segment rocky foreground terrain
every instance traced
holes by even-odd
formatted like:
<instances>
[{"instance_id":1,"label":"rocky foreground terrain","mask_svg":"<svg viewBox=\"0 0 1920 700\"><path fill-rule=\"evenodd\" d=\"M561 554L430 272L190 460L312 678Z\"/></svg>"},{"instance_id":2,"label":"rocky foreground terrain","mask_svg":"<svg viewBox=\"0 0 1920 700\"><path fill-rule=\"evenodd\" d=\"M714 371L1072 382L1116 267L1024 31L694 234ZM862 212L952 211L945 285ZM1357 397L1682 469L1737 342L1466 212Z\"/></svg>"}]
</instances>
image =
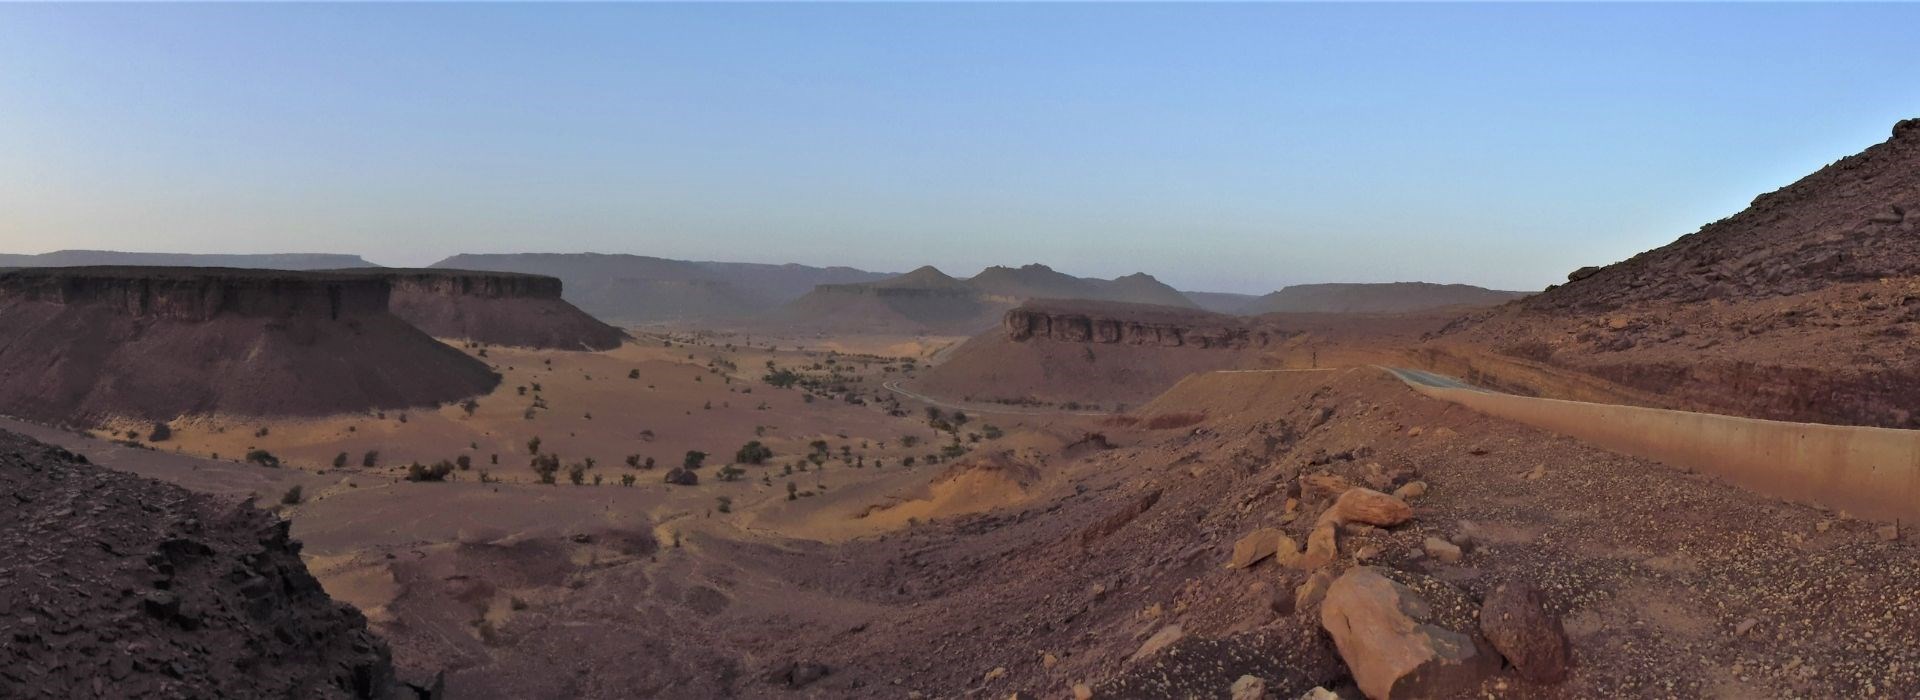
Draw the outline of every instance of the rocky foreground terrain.
<instances>
[{"instance_id":1,"label":"rocky foreground terrain","mask_svg":"<svg viewBox=\"0 0 1920 700\"><path fill-rule=\"evenodd\" d=\"M359 612L331 601L302 563L299 544L289 539L289 524L245 502L226 500L94 466L81 457L8 433L0 436L0 591L0 698L204 698L211 697L392 698L419 696L415 689L395 681L386 644L369 632Z\"/></svg>"}]
</instances>

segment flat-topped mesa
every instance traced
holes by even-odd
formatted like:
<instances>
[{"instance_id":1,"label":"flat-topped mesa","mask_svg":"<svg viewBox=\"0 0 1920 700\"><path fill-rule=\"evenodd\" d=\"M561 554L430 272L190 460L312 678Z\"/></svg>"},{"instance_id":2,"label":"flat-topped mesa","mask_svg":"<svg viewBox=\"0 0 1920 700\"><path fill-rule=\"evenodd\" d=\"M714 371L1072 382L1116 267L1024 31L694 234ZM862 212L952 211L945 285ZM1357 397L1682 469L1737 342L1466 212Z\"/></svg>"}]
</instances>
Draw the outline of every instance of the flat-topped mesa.
<instances>
[{"instance_id":1,"label":"flat-topped mesa","mask_svg":"<svg viewBox=\"0 0 1920 700\"><path fill-rule=\"evenodd\" d=\"M1032 302L1005 313L1002 326L1010 340L1024 342L1035 338L1060 342L1141 345L1211 349L1267 348L1299 333L1258 323L1244 318L1174 307L1131 304L1074 302Z\"/></svg>"},{"instance_id":2,"label":"flat-topped mesa","mask_svg":"<svg viewBox=\"0 0 1920 700\"><path fill-rule=\"evenodd\" d=\"M573 350L604 350L619 347L627 337L624 332L589 315L562 299L563 285L559 278L523 273L434 269L387 269L341 272L382 281L391 286L391 312L432 336L496 345Z\"/></svg>"},{"instance_id":3,"label":"flat-topped mesa","mask_svg":"<svg viewBox=\"0 0 1920 700\"><path fill-rule=\"evenodd\" d=\"M386 312L390 291L384 281L342 274L214 268L131 267L76 267L68 268L23 268L0 272L0 302L33 302L104 308L132 317L204 322L220 315L255 317L305 317L331 320Z\"/></svg>"},{"instance_id":4,"label":"flat-topped mesa","mask_svg":"<svg viewBox=\"0 0 1920 700\"><path fill-rule=\"evenodd\" d=\"M19 269L0 276L0 414L52 423L93 428L116 419L167 421L185 415L306 416L438 405L485 393L500 380L484 363L436 340L391 312L388 280L353 273L273 271L214 268L104 267Z\"/></svg>"},{"instance_id":5,"label":"flat-topped mesa","mask_svg":"<svg viewBox=\"0 0 1920 700\"><path fill-rule=\"evenodd\" d=\"M550 276L518 273L435 269L408 269L404 270L382 270L364 273L386 278L396 293L427 294L451 297L549 299L560 299L563 289L561 280Z\"/></svg>"}]
</instances>

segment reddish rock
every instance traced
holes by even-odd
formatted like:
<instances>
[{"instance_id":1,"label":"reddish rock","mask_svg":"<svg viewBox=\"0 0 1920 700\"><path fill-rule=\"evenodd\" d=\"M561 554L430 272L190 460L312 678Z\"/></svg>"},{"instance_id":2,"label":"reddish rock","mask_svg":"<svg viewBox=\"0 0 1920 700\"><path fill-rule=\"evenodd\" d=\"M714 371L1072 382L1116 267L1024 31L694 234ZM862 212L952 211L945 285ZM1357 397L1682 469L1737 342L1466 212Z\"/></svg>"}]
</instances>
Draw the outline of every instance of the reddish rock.
<instances>
[{"instance_id":1,"label":"reddish rock","mask_svg":"<svg viewBox=\"0 0 1920 700\"><path fill-rule=\"evenodd\" d=\"M1321 609L1321 620L1361 690L1375 700L1395 698L1446 697L1468 691L1499 669L1499 660L1490 650L1482 649L1469 630L1448 629L1436 623L1427 601L1407 586L1390 579L1374 567L1354 567L1332 583Z\"/></svg>"},{"instance_id":2,"label":"reddish rock","mask_svg":"<svg viewBox=\"0 0 1920 700\"><path fill-rule=\"evenodd\" d=\"M1498 585L1483 601L1480 613L1480 628L1484 636L1517 671L1522 677L1535 682L1550 683L1565 680L1570 664L1569 644L1559 619L1547 610L1544 599L1538 591L1525 583L1509 582Z\"/></svg>"}]
</instances>

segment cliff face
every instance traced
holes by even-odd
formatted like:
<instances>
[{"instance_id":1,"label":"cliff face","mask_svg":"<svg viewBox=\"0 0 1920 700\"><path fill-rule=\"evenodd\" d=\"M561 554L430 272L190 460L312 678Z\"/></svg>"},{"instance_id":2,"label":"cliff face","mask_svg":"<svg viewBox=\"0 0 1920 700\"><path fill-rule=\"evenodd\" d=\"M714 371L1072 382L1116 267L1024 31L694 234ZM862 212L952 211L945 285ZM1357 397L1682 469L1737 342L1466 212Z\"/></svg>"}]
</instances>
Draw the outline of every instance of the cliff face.
<instances>
[{"instance_id":1,"label":"cliff face","mask_svg":"<svg viewBox=\"0 0 1920 700\"><path fill-rule=\"evenodd\" d=\"M450 297L540 299L560 299L562 295L562 281L555 277L527 274L449 270L408 270L376 273L389 281L395 293L424 294Z\"/></svg>"},{"instance_id":2,"label":"cliff face","mask_svg":"<svg viewBox=\"0 0 1920 700\"><path fill-rule=\"evenodd\" d=\"M1084 313L1026 306L1008 311L1003 318L1002 327L1009 339L1019 342L1037 338L1061 342L1234 349L1267 348L1298 333L1248 323L1234 317L1194 314L1186 315L1166 313L1130 314L1123 311Z\"/></svg>"},{"instance_id":3,"label":"cliff face","mask_svg":"<svg viewBox=\"0 0 1920 700\"><path fill-rule=\"evenodd\" d=\"M261 317L323 316L331 320L385 313L389 299L388 285L378 280L322 273L273 272L218 268L186 268L86 267L78 268L27 268L0 275L0 300L36 302L108 309L132 317L204 322L220 315Z\"/></svg>"},{"instance_id":4,"label":"cliff face","mask_svg":"<svg viewBox=\"0 0 1920 700\"><path fill-rule=\"evenodd\" d=\"M390 698L415 695L395 680L387 645L372 634L360 612L331 600L300 560L300 543L288 539L288 523L254 508L89 464L84 458L0 431L0 493L11 495L0 519L0 591L0 636L9 642L0 648L0 698L69 697L106 693L116 697L237 697Z\"/></svg>"},{"instance_id":5,"label":"cliff face","mask_svg":"<svg viewBox=\"0 0 1920 700\"><path fill-rule=\"evenodd\" d=\"M0 414L66 425L91 425L112 417L169 420L184 414L311 415L440 404L489 391L499 380L484 364L435 340L388 311L390 298L387 281L344 274L200 268L36 268L0 273Z\"/></svg>"},{"instance_id":6,"label":"cliff face","mask_svg":"<svg viewBox=\"0 0 1920 700\"><path fill-rule=\"evenodd\" d=\"M603 350L618 347L627 337L624 332L590 316L562 298L562 282L554 277L513 273L426 269L422 270L385 270L360 274L386 281L392 288L391 310L398 316L431 335L487 344L572 350Z\"/></svg>"}]
</instances>

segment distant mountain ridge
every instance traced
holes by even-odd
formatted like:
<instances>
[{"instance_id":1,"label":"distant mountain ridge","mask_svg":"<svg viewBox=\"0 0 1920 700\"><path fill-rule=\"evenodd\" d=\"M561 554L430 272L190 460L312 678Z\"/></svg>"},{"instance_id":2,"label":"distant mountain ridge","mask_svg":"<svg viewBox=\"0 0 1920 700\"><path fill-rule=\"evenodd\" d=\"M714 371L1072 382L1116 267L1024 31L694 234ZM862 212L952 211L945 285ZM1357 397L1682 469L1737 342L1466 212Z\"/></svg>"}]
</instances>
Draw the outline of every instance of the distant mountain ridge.
<instances>
[{"instance_id":1,"label":"distant mountain ridge","mask_svg":"<svg viewBox=\"0 0 1920 700\"><path fill-rule=\"evenodd\" d=\"M531 273L557 277L564 282L564 298L593 315L610 322L623 323L744 318L768 311L805 295L818 285L871 282L892 276L846 267L816 267L801 265L687 261L628 254L570 253L526 253L522 254L458 254L432 264L432 268Z\"/></svg>"},{"instance_id":2,"label":"distant mountain ridge","mask_svg":"<svg viewBox=\"0 0 1920 700\"><path fill-rule=\"evenodd\" d=\"M775 318L785 322L835 329L971 333L993 326L1006 311L1030 300L1061 299L1134 303L1193 309L1199 307L1179 291L1142 272L1110 280L1072 276L1038 263L1014 268L995 265L968 279L955 278L929 265L905 274L873 283L824 285L782 308Z\"/></svg>"},{"instance_id":3,"label":"distant mountain ridge","mask_svg":"<svg viewBox=\"0 0 1920 700\"><path fill-rule=\"evenodd\" d=\"M159 266L249 268L300 271L381 267L357 255L318 253L246 254L202 254L133 252L94 250L61 250L42 254L0 254L0 267Z\"/></svg>"},{"instance_id":4,"label":"distant mountain ridge","mask_svg":"<svg viewBox=\"0 0 1920 700\"><path fill-rule=\"evenodd\" d=\"M1250 315L1284 312L1347 313L1402 313L1450 307L1488 307L1527 296L1528 292L1495 290L1464 284L1441 284L1422 282L1396 282L1392 283L1333 283L1292 285L1254 300L1239 310L1239 314Z\"/></svg>"}]
</instances>

